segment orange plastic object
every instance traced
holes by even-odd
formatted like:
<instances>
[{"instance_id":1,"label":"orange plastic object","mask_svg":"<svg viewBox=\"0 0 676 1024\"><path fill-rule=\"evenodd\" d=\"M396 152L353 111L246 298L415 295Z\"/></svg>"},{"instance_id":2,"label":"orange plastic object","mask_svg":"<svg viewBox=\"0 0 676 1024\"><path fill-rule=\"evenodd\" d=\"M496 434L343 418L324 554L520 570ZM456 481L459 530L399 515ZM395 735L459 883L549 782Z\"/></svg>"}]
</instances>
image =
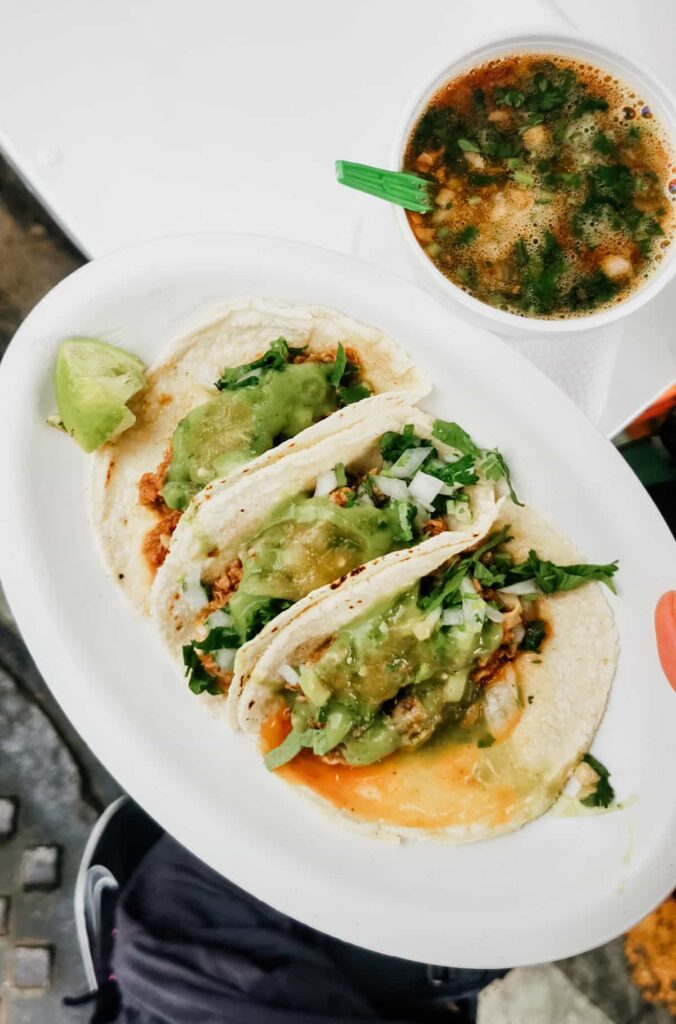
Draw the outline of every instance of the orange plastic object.
<instances>
[{"instance_id":1,"label":"orange plastic object","mask_svg":"<svg viewBox=\"0 0 676 1024\"><path fill-rule=\"evenodd\" d=\"M626 427L624 432L629 440L637 440L657 432L662 421L670 410L676 403L676 384L657 398L653 404L642 413L639 417Z\"/></svg>"},{"instance_id":2,"label":"orange plastic object","mask_svg":"<svg viewBox=\"0 0 676 1024\"><path fill-rule=\"evenodd\" d=\"M669 591L662 595L656 606L655 613L655 627L659 659L664 672L673 689L676 690L676 591Z\"/></svg>"}]
</instances>

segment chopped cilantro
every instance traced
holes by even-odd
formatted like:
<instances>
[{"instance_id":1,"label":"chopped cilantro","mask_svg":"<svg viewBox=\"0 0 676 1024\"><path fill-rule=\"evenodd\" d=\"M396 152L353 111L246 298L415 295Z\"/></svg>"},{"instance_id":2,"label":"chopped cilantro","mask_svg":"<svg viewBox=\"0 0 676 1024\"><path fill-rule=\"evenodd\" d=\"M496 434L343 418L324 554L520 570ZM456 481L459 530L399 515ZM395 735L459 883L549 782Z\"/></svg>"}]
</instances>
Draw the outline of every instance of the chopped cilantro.
<instances>
[{"instance_id":1,"label":"chopped cilantro","mask_svg":"<svg viewBox=\"0 0 676 1024\"><path fill-rule=\"evenodd\" d=\"M560 567L550 561L540 558L532 548L527 559L510 569L508 575L508 583L535 578L540 590L544 593L566 592L575 589L589 581L596 581L605 584L612 592L616 593L613 577L618 569L618 561L606 565L586 564L574 564Z\"/></svg>"},{"instance_id":2,"label":"chopped cilantro","mask_svg":"<svg viewBox=\"0 0 676 1024\"><path fill-rule=\"evenodd\" d=\"M583 756L582 761L589 765L599 776L599 780L597 783L594 791L580 801L584 805L590 807L598 807L607 808L611 803L615 795L614 790L609 781L609 772L604 765L588 753Z\"/></svg>"},{"instance_id":3,"label":"chopped cilantro","mask_svg":"<svg viewBox=\"0 0 676 1024\"><path fill-rule=\"evenodd\" d=\"M208 654L214 651L224 649L237 649L241 642L238 632L230 626L212 628L206 638L200 641L193 641L183 646L182 651L185 673L188 678L190 690L197 695L206 692L215 696L222 693L219 681L206 670L199 654Z\"/></svg>"},{"instance_id":4,"label":"chopped cilantro","mask_svg":"<svg viewBox=\"0 0 676 1024\"><path fill-rule=\"evenodd\" d=\"M333 367L328 376L328 380L336 389L340 384L346 369L348 360L342 343L338 343L335 362Z\"/></svg>"},{"instance_id":5,"label":"chopped cilantro","mask_svg":"<svg viewBox=\"0 0 676 1024\"><path fill-rule=\"evenodd\" d=\"M546 629L545 624L542 620L534 619L529 622L525 628L525 634L520 646L522 650L539 653L546 634Z\"/></svg>"},{"instance_id":6,"label":"chopped cilantro","mask_svg":"<svg viewBox=\"0 0 676 1024\"><path fill-rule=\"evenodd\" d=\"M348 359L342 343L338 343L335 362L328 375L328 380L336 389L343 405L348 405L370 396L372 392L368 386L359 380L359 368Z\"/></svg>"},{"instance_id":7,"label":"chopped cilantro","mask_svg":"<svg viewBox=\"0 0 676 1024\"><path fill-rule=\"evenodd\" d=\"M343 405L349 405L366 398L370 397L372 393L370 389L367 385L362 383L350 386L339 386L338 393Z\"/></svg>"},{"instance_id":8,"label":"chopped cilantro","mask_svg":"<svg viewBox=\"0 0 676 1024\"><path fill-rule=\"evenodd\" d=\"M572 173L562 172L557 175L557 180L567 187L574 188L581 188L583 183L581 175L577 173Z\"/></svg>"},{"instance_id":9,"label":"chopped cilantro","mask_svg":"<svg viewBox=\"0 0 676 1024\"><path fill-rule=\"evenodd\" d=\"M587 96L578 103L572 115L573 119L578 119L586 113L599 111L602 112L609 110L609 106L607 101L601 97Z\"/></svg>"},{"instance_id":10,"label":"chopped cilantro","mask_svg":"<svg viewBox=\"0 0 676 1024\"><path fill-rule=\"evenodd\" d=\"M480 748L486 748L491 746L495 743L495 739L491 734L487 734L478 740L477 745Z\"/></svg>"},{"instance_id":11,"label":"chopped cilantro","mask_svg":"<svg viewBox=\"0 0 676 1024\"><path fill-rule=\"evenodd\" d=\"M516 108L522 107L525 100L525 94L518 89L499 87L494 88L494 98L496 105L503 106L508 106Z\"/></svg>"},{"instance_id":12,"label":"chopped cilantro","mask_svg":"<svg viewBox=\"0 0 676 1024\"><path fill-rule=\"evenodd\" d=\"M456 234L454 241L455 245L461 246L469 244L478 236L479 230L475 225L468 225Z\"/></svg>"},{"instance_id":13,"label":"chopped cilantro","mask_svg":"<svg viewBox=\"0 0 676 1024\"><path fill-rule=\"evenodd\" d=\"M395 540L400 540L404 542L412 541L414 538L414 524L417 512L416 506L411 502L395 499L390 502L390 508L397 512L398 518L399 529L394 531Z\"/></svg>"},{"instance_id":14,"label":"chopped cilantro","mask_svg":"<svg viewBox=\"0 0 676 1024\"><path fill-rule=\"evenodd\" d=\"M280 598L270 598L262 597L247 604L243 625L243 642L251 639L255 636L274 618L292 605L292 601Z\"/></svg>"},{"instance_id":15,"label":"chopped cilantro","mask_svg":"<svg viewBox=\"0 0 676 1024\"><path fill-rule=\"evenodd\" d=\"M505 479L509 492L511 500L516 504L523 507L523 503L519 499L515 491L512 483L510 470L506 461L500 452L496 449L492 449L484 452L484 456L482 461L480 467L487 479L496 481L501 479Z\"/></svg>"},{"instance_id":16,"label":"chopped cilantro","mask_svg":"<svg viewBox=\"0 0 676 1024\"><path fill-rule=\"evenodd\" d=\"M599 131L594 138L592 145L594 150L605 156L612 156L616 155L617 149L616 145L604 133Z\"/></svg>"},{"instance_id":17,"label":"chopped cilantro","mask_svg":"<svg viewBox=\"0 0 676 1024\"><path fill-rule=\"evenodd\" d=\"M525 263L522 267L523 299L524 305L534 313L549 313L554 309L558 296L558 282L565 269L565 261L562 250L552 233L547 230L541 245L537 251L529 254Z\"/></svg>"},{"instance_id":18,"label":"chopped cilantro","mask_svg":"<svg viewBox=\"0 0 676 1024\"><path fill-rule=\"evenodd\" d=\"M464 152L469 152L480 153L480 148L476 142L464 138L460 138L456 141L459 147Z\"/></svg>"},{"instance_id":19,"label":"chopped cilantro","mask_svg":"<svg viewBox=\"0 0 676 1024\"><path fill-rule=\"evenodd\" d=\"M441 418L434 421L432 435L443 443L465 455L471 455L477 459L481 454L481 450L471 438L467 432L456 423L442 420Z\"/></svg>"},{"instance_id":20,"label":"chopped cilantro","mask_svg":"<svg viewBox=\"0 0 676 1024\"><path fill-rule=\"evenodd\" d=\"M581 309L587 309L608 301L616 295L619 289L619 285L606 276L601 270L597 269L594 273L583 277L574 284L566 295L566 302L569 308L576 310Z\"/></svg>"},{"instance_id":21,"label":"chopped cilantro","mask_svg":"<svg viewBox=\"0 0 676 1024\"><path fill-rule=\"evenodd\" d=\"M290 348L286 340L280 337L271 343L270 348L258 359L250 363L225 369L215 385L219 391L255 386L259 383L260 373L255 371L272 370L282 370L290 358L303 352L304 348Z\"/></svg>"},{"instance_id":22,"label":"chopped cilantro","mask_svg":"<svg viewBox=\"0 0 676 1024\"><path fill-rule=\"evenodd\" d=\"M394 463L407 449L420 447L426 444L420 438L416 436L414 428L412 424L407 424L400 433L392 431L388 431L383 434L380 440L380 449L383 460L390 463Z\"/></svg>"},{"instance_id":23,"label":"chopped cilantro","mask_svg":"<svg viewBox=\"0 0 676 1024\"><path fill-rule=\"evenodd\" d=\"M583 208L588 210L595 206L607 204L617 209L622 209L630 204L634 190L634 181L631 171L624 164L601 165L592 169L588 176L588 196Z\"/></svg>"},{"instance_id":24,"label":"chopped cilantro","mask_svg":"<svg viewBox=\"0 0 676 1024\"><path fill-rule=\"evenodd\" d=\"M503 174L487 174L474 171L470 171L468 175L468 180L471 184L479 187L503 182L507 177Z\"/></svg>"},{"instance_id":25,"label":"chopped cilantro","mask_svg":"<svg viewBox=\"0 0 676 1024\"><path fill-rule=\"evenodd\" d=\"M576 75L569 69L559 70L552 66L548 74L537 72L533 79L533 92L526 98L525 105L528 110L545 113L563 105L576 81Z\"/></svg>"},{"instance_id":26,"label":"chopped cilantro","mask_svg":"<svg viewBox=\"0 0 676 1024\"><path fill-rule=\"evenodd\" d=\"M521 128L521 132L525 132L530 128L541 124L544 120L544 114L535 112L529 114Z\"/></svg>"}]
</instances>

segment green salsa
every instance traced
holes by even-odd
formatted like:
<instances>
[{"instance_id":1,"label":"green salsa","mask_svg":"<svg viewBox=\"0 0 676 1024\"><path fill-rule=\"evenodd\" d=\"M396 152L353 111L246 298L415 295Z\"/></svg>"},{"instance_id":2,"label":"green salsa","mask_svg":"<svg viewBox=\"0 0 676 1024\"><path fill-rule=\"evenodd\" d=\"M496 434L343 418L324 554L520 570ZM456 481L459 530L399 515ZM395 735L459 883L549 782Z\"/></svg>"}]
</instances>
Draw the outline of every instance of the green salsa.
<instances>
[{"instance_id":1,"label":"green salsa","mask_svg":"<svg viewBox=\"0 0 676 1024\"><path fill-rule=\"evenodd\" d=\"M234 391L226 391L190 412L177 426L172 440L172 459L166 475L163 496L168 507L184 509L194 495L215 477L226 476L239 465L247 462L335 411L339 406L337 391L327 380L333 364L307 363L286 365L282 370L271 369L259 378L257 385Z\"/></svg>"},{"instance_id":2,"label":"green salsa","mask_svg":"<svg viewBox=\"0 0 676 1024\"><path fill-rule=\"evenodd\" d=\"M524 316L559 318L581 315L619 301L638 288L653 271L674 234L672 160L665 134L648 108L620 82L596 68L568 58L525 54L493 60L447 83L435 95L411 132L403 167L435 182L435 207L430 213L408 213L411 229L429 257L448 278L475 297L498 308Z\"/></svg>"},{"instance_id":3,"label":"green salsa","mask_svg":"<svg viewBox=\"0 0 676 1024\"><path fill-rule=\"evenodd\" d=\"M463 729L463 741L487 748L524 703L515 677L496 680L505 664L522 653L540 652L549 628L538 616L539 596L573 590L594 579L613 589L617 563L556 565L530 550L527 559L517 563L504 547L510 540L509 526L502 526L473 551L368 609L345 625L296 668L288 664L280 674L287 686L281 690L291 710L292 729L282 743L266 754L266 766L273 771L307 747L319 756L329 755L349 764L372 764L402 747L415 748L434 739L447 740ZM521 599L514 594L513 584L527 582L529 592ZM501 681L497 699L491 683ZM469 723L467 713L471 709L473 721Z\"/></svg>"},{"instance_id":4,"label":"green salsa","mask_svg":"<svg viewBox=\"0 0 676 1024\"><path fill-rule=\"evenodd\" d=\"M262 529L252 538L248 538L242 557L242 577L237 590L228 603L228 612L243 641L249 637L253 613L262 601L279 600L291 604L315 589L329 583L368 561L408 544L402 535L400 518L395 508L356 504L343 508L327 496L313 497L301 494L283 502L273 510Z\"/></svg>"},{"instance_id":5,"label":"green salsa","mask_svg":"<svg viewBox=\"0 0 676 1024\"><path fill-rule=\"evenodd\" d=\"M180 421L173 434L171 459L165 475L162 496L166 505L172 509L185 509L194 495L213 479L227 476L238 466L248 462L334 412L340 407L370 395L370 388L359 378L359 368L348 360L342 345L338 345L335 362L302 361L304 349L291 349L283 339L278 339L264 355L250 364L225 370L216 385L221 394L194 409Z\"/></svg>"},{"instance_id":6,"label":"green salsa","mask_svg":"<svg viewBox=\"0 0 676 1024\"><path fill-rule=\"evenodd\" d=\"M295 727L303 717L320 715L327 719L339 713L350 728L342 740L342 757L349 764L367 764L380 759L403 745L414 747L426 741L441 723L460 718L476 696L469 678L475 659L494 650L502 640L502 629L491 622L483 622L473 627L448 628L441 625L441 609L430 612L421 607L417 585L376 606L337 632L331 644L311 667L301 669L300 684L306 698L291 715Z\"/></svg>"}]
</instances>

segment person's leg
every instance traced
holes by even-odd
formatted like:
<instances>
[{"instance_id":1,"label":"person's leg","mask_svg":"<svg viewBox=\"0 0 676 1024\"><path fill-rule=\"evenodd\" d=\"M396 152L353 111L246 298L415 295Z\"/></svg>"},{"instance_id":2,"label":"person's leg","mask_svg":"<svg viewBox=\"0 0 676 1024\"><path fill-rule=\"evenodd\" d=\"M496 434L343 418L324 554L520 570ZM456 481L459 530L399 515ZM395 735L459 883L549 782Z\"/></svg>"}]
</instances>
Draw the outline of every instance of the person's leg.
<instances>
[{"instance_id":1,"label":"person's leg","mask_svg":"<svg viewBox=\"0 0 676 1024\"><path fill-rule=\"evenodd\" d=\"M115 908L116 935L112 969L107 958L106 924L103 920L102 937L92 939L99 952L99 980L114 974L114 981L105 982L95 1024L124 1019L125 1024L213 1024L231 1021L243 1024L337 1024L379 1020L409 1022L448 1020L455 1024L473 1024L476 1013L475 993L501 972L461 971L387 957L336 940L292 920L240 890L165 835L129 800L119 815L111 820L94 848L100 863L90 859L88 870L118 872L121 889ZM109 1015L119 989L123 1006L120 1017ZM135 857L148 850L134 870L131 843L145 837L134 853ZM112 920L108 914L108 933L112 933Z\"/></svg>"}]
</instances>

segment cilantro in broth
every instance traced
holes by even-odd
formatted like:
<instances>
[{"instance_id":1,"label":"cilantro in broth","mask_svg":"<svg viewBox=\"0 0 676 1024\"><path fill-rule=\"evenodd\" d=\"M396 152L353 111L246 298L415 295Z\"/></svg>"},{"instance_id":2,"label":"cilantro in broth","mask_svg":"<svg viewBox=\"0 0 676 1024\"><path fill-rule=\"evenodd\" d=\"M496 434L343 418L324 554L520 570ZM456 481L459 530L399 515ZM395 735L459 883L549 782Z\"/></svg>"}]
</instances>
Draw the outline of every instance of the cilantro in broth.
<instances>
[{"instance_id":1,"label":"cilantro in broth","mask_svg":"<svg viewBox=\"0 0 676 1024\"><path fill-rule=\"evenodd\" d=\"M656 135L626 121L635 115L633 106L617 107L629 98L618 83L573 60L522 55L505 58L473 71L442 88L417 124L406 159L406 168L428 176L438 187L440 209L420 216L411 226L430 257L449 278L482 301L524 316L552 318L580 315L618 301L642 281L675 218L664 196L670 168ZM630 270L620 271L616 260L603 264L606 255L629 260Z\"/></svg>"}]
</instances>

